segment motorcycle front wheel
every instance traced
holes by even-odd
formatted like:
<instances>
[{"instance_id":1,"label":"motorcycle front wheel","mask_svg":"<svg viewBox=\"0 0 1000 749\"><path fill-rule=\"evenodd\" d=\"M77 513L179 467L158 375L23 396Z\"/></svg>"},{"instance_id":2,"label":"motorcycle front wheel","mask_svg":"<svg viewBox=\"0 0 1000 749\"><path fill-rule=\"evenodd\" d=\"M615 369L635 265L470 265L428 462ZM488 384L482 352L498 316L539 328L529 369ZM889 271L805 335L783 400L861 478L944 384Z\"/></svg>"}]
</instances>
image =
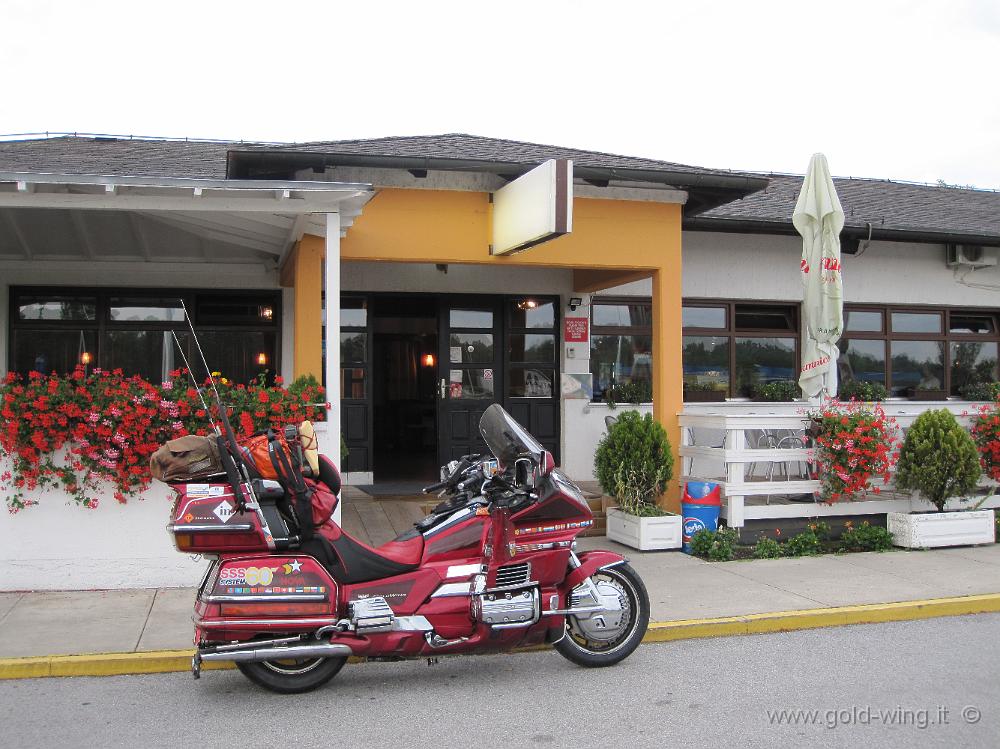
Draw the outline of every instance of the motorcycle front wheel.
<instances>
[{"instance_id":1,"label":"motorcycle front wheel","mask_svg":"<svg viewBox=\"0 0 1000 749\"><path fill-rule=\"evenodd\" d=\"M294 694L307 692L319 688L331 680L347 662L347 657L338 657L252 662L237 662L237 666L246 677L263 688L282 694Z\"/></svg>"},{"instance_id":2,"label":"motorcycle front wheel","mask_svg":"<svg viewBox=\"0 0 1000 749\"><path fill-rule=\"evenodd\" d=\"M602 667L616 664L632 653L640 644L648 626L650 611L648 595L641 578L626 562L609 568L599 570L590 578L603 596L617 598L619 609L604 618L599 627L595 617L591 620L570 616L566 616L566 630L564 635L554 646L557 651L569 660L579 665L589 667Z\"/></svg>"}]
</instances>

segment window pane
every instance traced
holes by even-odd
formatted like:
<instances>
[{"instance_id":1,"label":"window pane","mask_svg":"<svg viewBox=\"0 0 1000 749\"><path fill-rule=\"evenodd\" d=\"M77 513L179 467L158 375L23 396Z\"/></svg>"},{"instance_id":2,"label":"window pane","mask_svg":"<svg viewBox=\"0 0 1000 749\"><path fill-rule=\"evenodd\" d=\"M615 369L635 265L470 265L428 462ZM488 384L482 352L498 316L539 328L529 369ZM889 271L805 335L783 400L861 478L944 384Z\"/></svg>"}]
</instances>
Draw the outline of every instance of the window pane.
<instances>
[{"instance_id":1,"label":"window pane","mask_svg":"<svg viewBox=\"0 0 1000 749\"><path fill-rule=\"evenodd\" d=\"M235 383L248 383L266 370L273 375L276 370L276 337L273 332L257 331L199 331L199 337L210 367ZM264 355L264 364L259 363L261 353Z\"/></svg>"},{"instance_id":2,"label":"window pane","mask_svg":"<svg viewBox=\"0 0 1000 749\"><path fill-rule=\"evenodd\" d=\"M513 362L553 362L555 358L555 336L550 334L513 334L508 336L509 346L509 359Z\"/></svg>"},{"instance_id":3,"label":"window pane","mask_svg":"<svg viewBox=\"0 0 1000 749\"><path fill-rule=\"evenodd\" d=\"M109 330L103 334L101 350L101 367L110 370L121 368L126 376L137 375L152 383L160 383L166 380L170 371L184 366L170 331L118 330ZM214 366L214 348L204 335L200 335L201 342L206 354L209 358L209 366ZM222 373L227 377L233 378L229 370Z\"/></svg>"},{"instance_id":4,"label":"window pane","mask_svg":"<svg viewBox=\"0 0 1000 749\"><path fill-rule=\"evenodd\" d=\"M509 373L508 393L510 397L539 398L552 398L553 392L554 371L545 369L512 369Z\"/></svg>"},{"instance_id":5,"label":"window pane","mask_svg":"<svg viewBox=\"0 0 1000 749\"><path fill-rule=\"evenodd\" d=\"M512 302L510 309L510 323L513 328L552 328L555 324L555 308L553 302L542 302L528 299Z\"/></svg>"},{"instance_id":6,"label":"window pane","mask_svg":"<svg viewBox=\"0 0 1000 749\"><path fill-rule=\"evenodd\" d=\"M493 335L484 333L451 333L450 338L450 362L455 363L491 363L494 359L494 348Z\"/></svg>"},{"instance_id":7,"label":"window pane","mask_svg":"<svg viewBox=\"0 0 1000 749\"><path fill-rule=\"evenodd\" d=\"M449 317L450 326L456 328L493 328L493 311L487 310L451 309Z\"/></svg>"},{"instance_id":8,"label":"window pane","mask_svg":"<svg viewBox=\"0 0 1000 749\"><path fill-rule=\"evenodd\" d=\"M995 381L997 377L998 345L996 342L984 342L964 341L950 343L951 375L951 395L959 395L962 387L973 384Z\"/></svg>"},{"instance_id":9,"label":"window pane","mask_svg":"<svg viewBox=\"0 0 1000 749\"><path fill-rule=\"evenodd\" d=\"M944 342L932 341L891 341L892 395L903 396L908 388L931 389L942 389L944 379Z\"/></svg>"},{"instance_id":10,"label":"window pane","mask_svg":"<svg viewBox=\"0 0 1000 749\"><path fill-rule=\"evenodd\" d=\"M631 326L648 327L652 326L651 305L648 301L638 301L634 303L622 304L605 304L597 303L592 306L592 321L594 326L630 327Z\"/></svg>"},{"instance_id":11,"label":"window pane","mask_svg":"<svg viewBox=\"0 0 1000 749\"><path fill-rule=\"evenodd\" d=\"M773 306L741 305L737 304L735 308L735 329L740 330L760 330L795 331L793 308L786 306Z\"/></svg>"},{"instance_id":12,"label":"window pane","mask_svg":"<svg viewBox=\"0 0 1000 749\"><path fill-rule=\"evenodd\" d=\"M494 394L494 374L492 369L451 369L449 380L449 399L492 399Z\"/></svg>"},{"instance_id":13,"label":"window pane","mask_svg":"<svg viewBox=\"0 0 1000 749\"><path fill-rule=\"evenodd\" d=\"M689 386L694 385L702 387L709 386L728 392L730 379L729 362L730 357L729 338L717 337L684 336L682 358L684 383Z\"/></svg>"},{"instance_id":14,"label":"window pane","mask_svg":"<svg viewBox=\"0 0 1000 749\"><path fill-rule=\"evenodd\" d=\"M795 340L791 338L737 338L735 341L736 353L735 373L736 377L735 388L736 394L747 397L753 396L753 386L778 381L791 381L795 379L796 366L795 353Z\"/></svg>"},{"instance_id":15,"label":"window pane","mask_svg":"<svg viewBox=\"0 0 1000 749\"><path fill-rule=\"evenodd\" d=\"M26 375L31 371L36 371L42 374L72 372L81 360L81 354L85 352L91 354L91 365L96 366L96 331L60 331L15 329L12 334L12 355L11 370Z\"/></svg>"},{"instance_id":16,"label":"window pane","mask_svg":"<svg viewBox=\"0 0 1000 749\"><path fill-rule=\"evenodd\" d=\"M345 399L364 399L366 396L366 376L364 368L359 368L345 367L341 369L341 397Z\"/></svg>"},{"instance_id":17,"label":"window pane","mask_svg":"<svg viewBox=\"0 0 1000 749\"><path fill-rule=\"evenodd\" d=\"M726 309L721 307L684 306L682 310L682 324L684 328L711 328L724 329L726 326Z\"/></svg>"},{"instance_id":18,"label":"window pane","mask_svg":"<svg viewBox=\"0 0 1000 749\"><path fill-rule=\"evenodd\" d=\"M633 382L652 382L652 337L648 335L592 335L591 370L594 376L594 397L599 400L603 398L603 392L610 384Z\"/></svg>"},{"instance_id":19,"label":"window pane","mask_svg":"<svg viewBox=\"0 0 1000 749\"><path fill-rule=\"evenodd\" d=\"M18 319L23 320L96 320L96 298L53 295L36 296L32 295L20 295L18 299Z\"/></svg>"},{"instance_id":20,"label":"window pane","mask_svg":"<svg viewBox=\"0 0 1000 749\"><path fill-rule=\"evenodd\" d=\"M342 362L365 362L367 358L366 353L367 334L358 332L341 332L340 336L341 354Z\"/></svg>"},{"instance_id":21,"label":"window pane","mask_svg":"<svg viewBox=\"0 0 1000 749\"><path fill-rule=\"evenodd\" d=\"M860 332L882 332L882 314L880 311L862 310L849 310L844 310L845 326L845 331Z\"/></svg>"},{"instance_id":22,"label":"window pane","mask_svg":"<svg viewBox=\"0 0 1000 749\"><path fill-rule=\"evenodd\" d=\"M341 299L341 327L366 327L367 323L367 300L362 298L357 298L345 297Z\"/></svg>"},{"instance_id":23,"label":"window pane","mask_svg":"<svg viewBox=\"0 0 1000 749\"><path fill-rule=\"evenodd\" d=\"M134 298L122 297L111 299L110 320L118 322L184 322L184 313L179 299L161 298Z\"/></svg>"},{"instance_id":24,"label":"window pane","mask_svg":"<svg viewBox=\"0 0 1000 749\"><path fill-rule=\"evenodd\" d=\"M950 316L950 332L961 334L981 334L988 335L996 332L995 319L993 315L980 315L957 313L953 312Z\"/></svg>"},{"instance_id":25,"label":"window pane","mask_svg":"<svg viewBox=\"0 0 1000 749\"><path fill-rule=\"evenodd\" d=\"M275 298L270 296L216 295L200 295L197 300L196 324L200 326L233 324L234 325L261 325L270 324L275 321Z\"/></svg>"},{"instance_id":26,"label":"window pane","mask_svg":"<svg viewBox=\"0 0 1000 749\"><path fill-rule=\"evenodd\" d=\"M841 356L838 363L840 380L844 382L850 380L854 380L877 383L885 385L885 340L877 340L853 339L840 341Z\"/></svg>"},{"instance_id":27,"label":"window pane","mask_svg":"<svg viewBox=\"0 0 1000 749\"><path fill-rule=\"evenodd\" d=\"M942 326L941 314L935 313L892 312L891 316L892 322L892 332L897 333L940 333Z\"/></svg>"}]
</instances>

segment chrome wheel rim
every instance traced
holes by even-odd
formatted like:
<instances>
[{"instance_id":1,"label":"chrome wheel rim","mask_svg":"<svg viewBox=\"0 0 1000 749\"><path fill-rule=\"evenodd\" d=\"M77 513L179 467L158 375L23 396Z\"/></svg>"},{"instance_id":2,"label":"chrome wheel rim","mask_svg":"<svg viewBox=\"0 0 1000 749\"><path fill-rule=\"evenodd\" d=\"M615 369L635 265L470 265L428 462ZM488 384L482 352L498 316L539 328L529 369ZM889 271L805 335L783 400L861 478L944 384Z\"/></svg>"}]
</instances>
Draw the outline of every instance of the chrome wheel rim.
<instances>
[{"instance_id":1,"label":"chrome wheel rim","mask_svg":"<svg viewBox=\"0 0 1000 749\"><path fill-rule=\"evenodd\" d=\"M262 662L265 667L275 673L288 676L296 676L305 674L311 672L323 662L324 658L315 658L313 659L287 659Z\"/></svg>"},{"instance_id":2,"label":"chrome wheel rim","mask_svg":"<svg viewBox=\"0 0 1000 749\"><path fill-rule=\"evenodd\" d=\"M611 637L598 639L593 636L593 629L588 627L582 619L572 616L566 616L566 635L579 649L596 654L613 653L630 641L638 625L639 619L639 596L633 585L627 578L611 568L599 571L590 577L603 595L614 591L618 597L621 610L621 620L607 630Z\"/></svg>"}]
</instances>

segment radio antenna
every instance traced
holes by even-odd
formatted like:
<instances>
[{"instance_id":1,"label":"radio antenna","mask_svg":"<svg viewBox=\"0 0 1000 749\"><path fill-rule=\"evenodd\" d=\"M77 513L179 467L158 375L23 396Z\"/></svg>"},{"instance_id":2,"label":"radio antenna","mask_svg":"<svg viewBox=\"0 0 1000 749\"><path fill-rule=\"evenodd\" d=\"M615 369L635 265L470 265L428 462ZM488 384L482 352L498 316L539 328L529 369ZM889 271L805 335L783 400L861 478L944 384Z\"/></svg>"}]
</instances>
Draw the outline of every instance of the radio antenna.
<instances>
[{"instance_id":1,"label":"radio antenna","mask_svg":"<svg viewBox=\"0 0 1000 749\"><path fill-rule=\"evenodd\" d=\"M239 448L234 431L229 420L227 410L221 399L214 377L208 364L183 298L180 301L188 325L203 365L208 375L219 411L219 419L223 427L220 434L228 445L230 452L234 457L239 455Z\"/></svg>"},{"instance_id":2,"label":"radio antenna","mask_svg":"<svg viewBox=\"0 0 1000 749\"><path fill-rule=\"evenodd\" d=\"M218 436L222 434L221 430L212 418L210 409L195 378L194 374L183 348L175 331L171 330L172 336L184 362L189 378L194 386L197 394L211 426Z\"/></svg>"}]
</instances>

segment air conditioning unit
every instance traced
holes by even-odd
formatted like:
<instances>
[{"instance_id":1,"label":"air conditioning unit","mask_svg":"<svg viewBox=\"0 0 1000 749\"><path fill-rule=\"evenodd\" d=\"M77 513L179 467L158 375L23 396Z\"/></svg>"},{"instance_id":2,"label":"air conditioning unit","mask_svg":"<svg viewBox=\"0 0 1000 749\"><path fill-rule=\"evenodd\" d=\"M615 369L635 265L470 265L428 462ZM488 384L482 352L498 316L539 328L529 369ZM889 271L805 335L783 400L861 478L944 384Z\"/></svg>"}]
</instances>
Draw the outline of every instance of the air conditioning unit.
<instances>
[{"instance_id":1,"label":"air conditioning unit","mask_svg":"<svg viewBox=\"0 0 1000 749\"><path fill-rule=\"evenodd\" d=\"M976 245L953 244L947 246L947 263L948 267L965 266L978 267L997 266L998 260L995 249Z\"/></svg>"}]
</instances>

